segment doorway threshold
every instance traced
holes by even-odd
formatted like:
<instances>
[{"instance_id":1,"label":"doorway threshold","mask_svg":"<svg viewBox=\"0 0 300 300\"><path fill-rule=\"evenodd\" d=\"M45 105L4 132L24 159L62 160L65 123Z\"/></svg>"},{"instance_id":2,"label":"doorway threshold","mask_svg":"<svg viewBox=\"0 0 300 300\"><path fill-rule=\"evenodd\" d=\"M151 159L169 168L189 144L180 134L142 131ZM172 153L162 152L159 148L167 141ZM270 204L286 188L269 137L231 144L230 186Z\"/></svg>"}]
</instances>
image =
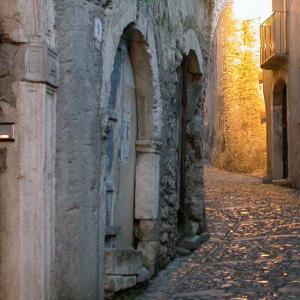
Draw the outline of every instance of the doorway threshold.
<instances>
[{"instance_id":1,"label":"doorway threshold","mask_svg":"<svg viewBox=\"0 0 300 300\"><path fill-rule=\"evenodd\" d=\"M288 178L286 179L272 180L272 184L279 186L288 188L292 188L293 187L291 182Z\"/></svg>"}]
</instances>

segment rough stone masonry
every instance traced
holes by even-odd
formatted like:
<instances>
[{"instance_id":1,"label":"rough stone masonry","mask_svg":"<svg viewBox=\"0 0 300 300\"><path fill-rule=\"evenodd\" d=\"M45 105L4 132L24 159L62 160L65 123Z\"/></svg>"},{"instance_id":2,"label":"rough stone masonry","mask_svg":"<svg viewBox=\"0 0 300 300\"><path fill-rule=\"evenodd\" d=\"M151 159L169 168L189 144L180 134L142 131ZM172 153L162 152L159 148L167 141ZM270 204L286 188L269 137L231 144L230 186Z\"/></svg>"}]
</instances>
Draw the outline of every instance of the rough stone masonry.
<instances>
[{"instance_id":1,"label":"rough stone masonry","mask_svg":"<svg viewBox=\"0 0 300 300\"><path fill-rule=\"evenodd\" d=\"M203 179L203 105L205 90L205 71L213 25L217 14L214 1L202 0L92 0L3 0L0 4L0 124L9 122L15 124L15 142L0 141L1 168L0 181L0 275L0 299L102 299L104 284L107 296L146 280L171 261L178 253L185 253L195 248L204 238L200 236L205 230Z\"/></svg>"}]
</instances>

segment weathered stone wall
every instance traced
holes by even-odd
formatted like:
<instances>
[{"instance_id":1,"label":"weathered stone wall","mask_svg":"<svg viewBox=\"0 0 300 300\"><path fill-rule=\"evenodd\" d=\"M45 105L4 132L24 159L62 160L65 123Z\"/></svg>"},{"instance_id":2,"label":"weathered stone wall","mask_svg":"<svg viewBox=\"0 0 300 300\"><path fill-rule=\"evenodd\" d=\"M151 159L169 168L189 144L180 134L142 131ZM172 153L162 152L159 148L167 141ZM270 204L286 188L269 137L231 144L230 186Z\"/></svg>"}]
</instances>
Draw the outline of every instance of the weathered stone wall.
<instances>
[{"instance_id":1,"label":"weathered stone wall","mask_svg":"<svg viewBox=\"0 0 300 300\"><path fill-rule=\"evenodd\" d=\"M1 32L0 57L0 71L1 121L16 122L16 139L14 143L1 145L0 158L0 214L1 226L0 237L1 299L101 299L103 295L105 227L106 212L107 146L108 114L107 105L111 90L111 77L116 53L121 37L128 28L138 35L130 42L143 43L143 47L132 48L132 60L137 90L137 101L147 100L140 108L141 137L137 142L137 151L139 162L145 157L144 164L138 164L141 170L138 198L143 202L143 191L153 203L144 203L153 215L136 218L142 232L141 236L135 235L140 260L153 275L159 268L167 265L176 254L175 246L178 241L178 211L180 207L179 180L180 149L178 124L181 112L180 78L178 70L188 67L187 90L186 163L185 208L187 235L199 235L205 228L203 185L203 109L205 86L205 71L214 13L213 1L201 0L106 0L64 0L44 1L5 0L0 2ZM100 18L102 25L100 42L95 39L95 18ZM137 270L132 270L131 285L139 281ZM119 276L120 289L128 287ZM58 81L58 62L60 76Z\"/></svg>"},{"instance_id":2,"label":"weathered stone wall","mask_svg":"<svg viewBox=\"0 0 300 300\"><path fill-rule=\"evenodd\" d=\"M57 65L54 38L54 13L52 1L25 1L21 0L9 1L3 0L0 5L0 123L10 122L15 124L15 140L11 142L1 141L0 148L1 157L0 188L0 299L49 299L53 285L53 231L54 185L55 109L57 78Z\"/></svg>"},{"instance_id":3,"label":"weathered stone wall","mask_svg":"<svg viewBox=\"0 0 300 300\"><path fill-rule=\"evenodd\" d=\"M146 265L153 274L159 267L165 267L176 254L176 246L179 237L178 230L178 214L180 198L178 170L180 149L178 144L179 132L178 124L180 116L181 97L177 95L180 82L178 71L189 54L193 53L196 58L198 69L192 77L188 102L189 107L187 132L188 140L187 144L186 183L187 225L186 234L195 235L201 233L205 229L203 186L202 135L203 109L205 86L205 68L208 52L214 7L212 2L204 1L173 1L132 1L120 2L114 1L106 3L103 18L104 38L102 48L103 68L100 109L103 133L107 127L107 114L106 110L111 86L110 78L117 46L125 29L129 27L140 32L148 46L149 60L152 71L152 84L154 88L155 100L153 108L148 108L147 112L148 116L154 115L155 124L153 134L150 135L154 143L161 144L157 149L150 145L143 145L138 141L138 149L153 151L159 156L160 162L159 170L155 171L155 176L159 176L160 193L158 198L150 198L157 201L158 208L158 215L147 221L138 220L142 225L138 228L138 240L142 237L141 243L138 242L138 249L144 253ZM106 146L105 139L101 146L102 150L100 159L103 171L106 167ZM105 189L105 173L104 171L101 192L104 202L106 198ZM192 93L192 85L197 86L198 93ZM196 155L195 151L198 144L199 159L195 159ZM138 65L132 68L142 68L142 59ZM152 202L143 207L151 208ZM152 233L158 229L159 242L157 238L157 233ZM148 194L148 187L144 190Z\"/></svg>"},{"instance_id":4,"label":"weathered stone wall","mask_svg":"<svg viewBox=\"0 0 300 300\"><path fill-rule=\"evenodd\" d=\"M265 111L259 67L260 52L259 43L259 19L240 21L233 14L233 4L228 4L221 14L213 40L208 68L206 103L206 156L212 163L218 167L233 171L250 172L259 171L264 172L266 168L266 132L264 111Z\"/></svg>"},{"instance_id":5,"label":"weathered stone wall","mask_svg":"<svg viewBox=\"0 0 300 300\"><path fill-rule=\"evenodd\" d=\"M100 278L99 271L101 267L100 257L103 257L103 241L99 234L100 195L99 191L100 173L100 120L99 116L102 57L94 45L94 18L100 16L101 8L96 1L80 1L61 0L54 1L56 14L57 42L60 64L60 85L56 112L57 116L56 159L56 207L55 214L56 218L55 231L55 263L56 297L60 299L96 299L100 292Z\"/></svg>"},{"instance_id":6,"label":"weathered stone wall","mask_svg":"<svg viewBox=\"0 0 300 300\"><path fill-rule=\"evenodd\" d=\"M204 73L204 61L206 60L210 35L210 20L212 7L204 1L188 1L188 3L180 1L161 1L148 5L142 4L139 12L148 15L147 11L151 12L155 35L159 69L160 83L162 102L163 107L162 128L161 177L160 200L161 230L159 261L161 267L165 267L176 254L175 246L178 238L177 233L179 200L178 189L178 175L177 173L179 161L178 152L178 129L177 124L180 111L180 97L176 97L176 91L178 83L177 70L181 65L183 60L183 55L187 56L190 50L197 50L188 46L194 42L200 45L200 56L197 57L200 67L202 73ZM187 181L194 181L196 187L201 190L188 188L190 201L201 203L203 209L204 201L201 192L203 190L202 171L202 166L201 162L194 164L187 162L192 170L188 176ZM194 103L190 103L192 112L189 118L199 124L200 129L201 127L201 106L203 100L203 93L200 97L188 98ZM198 211L198 223L200 219L202 228L204 227L203 212L200 208ZM187 157L192 157L192 162L194 159L194 150L192 149L187 153ZM201 140L201 129L196 133ZM199 47L193 44L194 48ZM192 199L195 195L197 199ZM193 40L194 35L196 39Z\"/></svg>"}]
</instances>

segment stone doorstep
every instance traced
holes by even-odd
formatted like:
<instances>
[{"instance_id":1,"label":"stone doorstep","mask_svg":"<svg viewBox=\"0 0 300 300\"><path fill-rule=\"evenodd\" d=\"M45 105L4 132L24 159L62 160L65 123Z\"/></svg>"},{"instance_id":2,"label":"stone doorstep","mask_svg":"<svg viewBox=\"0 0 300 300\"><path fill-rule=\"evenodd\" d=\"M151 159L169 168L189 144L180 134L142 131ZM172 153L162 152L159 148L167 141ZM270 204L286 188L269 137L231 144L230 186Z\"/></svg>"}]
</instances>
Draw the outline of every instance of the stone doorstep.
<instances>
[{"instance_id":1,"label":"stone doorstep","mask_svg":"<svg viewBox=\"0 0 300 300\"><path fill-rule=\"evenodd\" d=\"M105 249L105 275L120 275L125 276L134 275L138 275L143 266L143 254L141 251L132 249L125 250L113 249Z\"/></svg>"},{"instance_id":2,"label":"stone doorstep","mask_svg":"<svg viewBox=\"0 0 300 300\"><path fill-rule=\"evenodd\" d=\"M186 256L191 254L191 250L190 250L186 248L180 247L176 247L176 251L179 256Z\"/></svg>"},{"instance_id":3,"label":"stone doorstep","mask_svg":"<svg viewBox=\"0 0 300 300\"><path fill-rule=\"evenodd\" d=\"M120 276L122 275L105 275L104 280L104 290L105 290L107 294L112 293L117 293L117 292L131 288L138 284L141 284L150 280L150 273L147 268L143 267L140 270L138 275Z\"/></svg>"},{"instance_id":4,"label":"stone doorstep","mask_svg":"<svg viewBox=\"0 0 300 300\"><path fill-rule=\"evenodd\" d=\"M207 241L209 237L209 235L208 233L204 233L199 236L199 235L192 236L188 236L184 237L179 241L178 246L189 250L193 250L197 249L200 245Z\"/></svg>"},{"instance_id":5,"label":"stone doorstep","mask_svg":"<svg viewBox=\"0 0 300 300\"><path fill-rule=\"evenodd\" d=\"M128 289L136 285L137 283L137 276L133 275L129 276L111 275L105 275L104 280L104 289L105 291L109 291L114 293L119 292L119 291Z\"/></svg>"},{"instance_id":6,"label":"stone doorstep","mask_svg":"<svg viewBox=\"0 0 300 300\"><path fill-rule=\"evenodd\" d=\"M279 186L288 188L292 188L292 183L287 179L283 179L279 180L272 180L272 184Z\"/></svg>"}]
</instances>

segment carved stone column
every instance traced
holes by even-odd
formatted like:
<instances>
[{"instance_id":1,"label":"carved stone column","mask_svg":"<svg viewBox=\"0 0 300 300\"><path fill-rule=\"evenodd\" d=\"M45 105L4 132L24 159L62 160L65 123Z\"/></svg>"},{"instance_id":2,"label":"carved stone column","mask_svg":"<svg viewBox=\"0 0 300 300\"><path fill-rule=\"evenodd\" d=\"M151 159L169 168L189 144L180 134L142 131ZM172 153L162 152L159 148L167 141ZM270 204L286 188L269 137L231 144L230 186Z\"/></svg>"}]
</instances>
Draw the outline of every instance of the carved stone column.
<instances>
[{"instance_id":1,"label":"carved stone column","mask_svg":"<svg viewBox=\"0 0 300 300\"><path fill-rule=\"evenodd\" d=\"M56 97L56 88L58 84L58 65L56 52L46 44L32 44L21 47L16 57L16 79L15 85L17 96L16 108L17 112L16 121L16 143L19 162L16 167L18 179L16 183L20 205L21 233L21 287L22 295L27 299L52 299L53 287L54 242L55 175Z\"/></svg>"}]
</instances>

